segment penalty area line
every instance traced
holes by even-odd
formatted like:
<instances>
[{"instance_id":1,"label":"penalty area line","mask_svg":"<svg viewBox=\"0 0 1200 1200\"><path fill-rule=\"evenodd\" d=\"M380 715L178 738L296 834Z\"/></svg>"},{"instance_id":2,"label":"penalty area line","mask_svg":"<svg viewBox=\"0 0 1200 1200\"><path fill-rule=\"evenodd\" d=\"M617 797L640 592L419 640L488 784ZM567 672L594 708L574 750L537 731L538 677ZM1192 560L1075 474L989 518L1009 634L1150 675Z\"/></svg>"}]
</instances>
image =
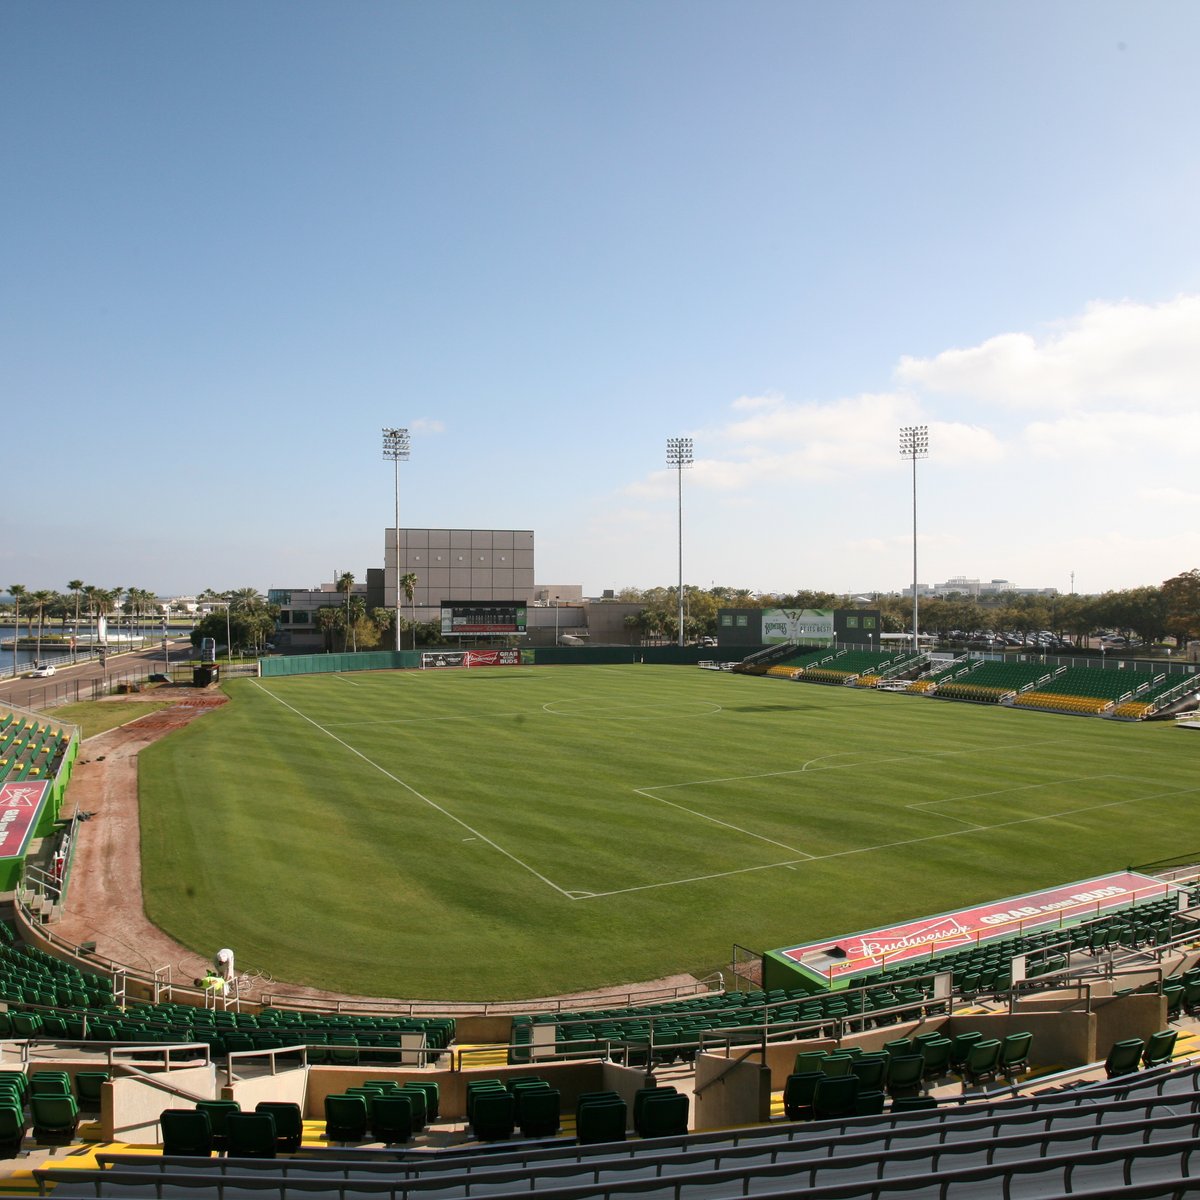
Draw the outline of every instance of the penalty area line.
<instances>
[{"instance_id":1,"label":"penalty area line","mask_svg":"<svg viewBox=\"0 0 1200 1200\"><path fill-rule=\"evenodd\" d=\"M405 790L420 801L449 819L567 899L575 899L570 892L564 889L471 825L421 793L411 785L398 777L310 717L254 680L254 685L283 706L368 765Z\"/></svg>"},{"instance_id":2,"label":"penalty area line","mask_svg":"<svg viewBox=\"0 0 1200 1200\"><path fill-rule=\"evenodd\" d=\"M592 898L601 898L648 890L654 890L723 878L747 873L801 865L923 843L990 832L1008 827L1077 816L1082 813L1098 811L1144 802L1200 792L1200 787L1173 789L1070 810L1001 822L991 826L963 829L809 856L805 859L774 863L713 873L690 878L667 880L597 893Z\"/></svg>"},{"instance_id":3,"label":"penalty area line","mask_svg":"<svg viewBox=\"0 0 1200 1200\"><path fill-rule=\"evenodd\" d=\"M686 813L748 837L756 839L798 855L805 859L811 859L813 856L797 848L760 834L748 830L718 818L656 795L652 789L634 789L635 793L669 806Z\"/></svg>"}]
</instances>

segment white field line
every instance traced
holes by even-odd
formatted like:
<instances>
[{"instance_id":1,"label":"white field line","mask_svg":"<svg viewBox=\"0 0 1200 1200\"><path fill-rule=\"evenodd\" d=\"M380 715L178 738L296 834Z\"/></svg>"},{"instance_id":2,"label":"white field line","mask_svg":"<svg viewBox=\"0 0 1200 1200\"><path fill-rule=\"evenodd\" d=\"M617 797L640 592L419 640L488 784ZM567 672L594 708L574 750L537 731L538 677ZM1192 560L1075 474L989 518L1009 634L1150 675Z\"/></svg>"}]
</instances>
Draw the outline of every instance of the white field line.
<instances>
[{"instance_id":1,"label":"white field line","mask_svg":"<svg viewBox=\"0 0 1200 1200\"><path fill-rule=\"evenodd\" d=\"M333 677L346 684L358 687L362 686L362 684L345 678L341 673L333 673Z\"/></svg>"},{"instance_id":2,"label":"white field line","mask_svg":"<svg viewBox=\"0 0 1200 1200\"><path fill-rule=\"evenodd\" d=\"M798 862L816 862L926 842L964 836L1006 827L1049 820L1172 796L1193 794L1200 791L1200 787L1178 789L1060 812L996 823L990 826L952 831L811 856ZM597 893L584 898L600 898L642 891L678 886L757 871L767 870L794 865L791 863L781 862L709 874L690 878L658 882Z\"/></svg>"},{"instance_id":3,"label":"white field line","mask_svg":"<svg viewBox=\"0 0 1200 1200\"><path fill-rule=\"evenodd\" d=\"M880 758L843 764L833 764L816 767L812 765L828 758L860 753L856 751L841 752L837 755L828 755L808 761L800 767L786 770L701 779L669 784L652 785L645 790L654 792L705 785L738 782L796 775L812 770L820 771L868 768L908 761L981 754L1004 753L1016 748L1024 748L1035 745L1057 744L1062 739L1051 739L1041 742L1023 742L1000 746L974 747L962 750L913 752L887 758Z\"/></svg>"},{"instance_id":4,"label":"white field line","mask_svg":"<svg viewBox=\"0 0 1200 1200\"><path fill-rule=\"evenodd\" d=\"M283 706L368 765L410 793L414 797L457 824L564 897L570 899L571 894L512 853L460 818L418 791L414 787L390 772L328 729L261 685L257 680L253 680L254 685Z\"/></svg>"},{"instance_id":5,"label":"white field line","mask_svg":"<svg viewBox=\"0 0 1200 1200\"><path fill-rule=\"evenodd\" d=\"M707 711L679 711L677 707L670 711L673 702L667 700L635 705L612 706L601 711L591 710L559 712L552 706L557 704L576 703L576 698L547 701L542 707L542 711L551 716L583 719L638 720L687 719L716 715L724 711L722 706L712 701L698 701L708 706ZM655 710L649 715L638 715L634 710Z\"/></svg>"},{"instance_id":6,"label":"white field line","mask_svg":"<svg viewBox=\"0 0 1200 1200\"><path fill-rule=\"evenodd\" d=\"M943 804L985 799L990 797L1011 795L1013 793L1055 787L1061 784L1092 782L1103 779L1132 778L1111 774L1107 775L1075 777L1021 785L988 791L914 802L903 806L907 809L914 810L951 820L978 830L990 828L989 826L970 821L949 813L929 812L930 807Z\"/></svg>"},{"instance_id":7,"label":"white field line","mask_svg":"<svg viewBox=\"0 0 1200 1200\"><path fill-rule=\"evenodd\" d=\"M710 815L687 807L654 794L654 789L634 789L635 793L688 814L751 838L759 840L778 847L807 860L813 856L797 848L760 834L756 833Z\"/></svg>"}]
</instances>

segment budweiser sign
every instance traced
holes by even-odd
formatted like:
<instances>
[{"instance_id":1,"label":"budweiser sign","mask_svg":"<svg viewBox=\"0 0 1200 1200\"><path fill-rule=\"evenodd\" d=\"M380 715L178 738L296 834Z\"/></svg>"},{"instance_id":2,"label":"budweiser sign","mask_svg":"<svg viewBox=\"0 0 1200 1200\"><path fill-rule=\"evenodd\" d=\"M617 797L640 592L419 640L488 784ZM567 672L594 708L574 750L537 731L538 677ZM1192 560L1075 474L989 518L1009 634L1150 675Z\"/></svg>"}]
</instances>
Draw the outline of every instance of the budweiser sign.
<instances>
[{"instance_id":1,"label":"budweiser sign","mask_svg":"<svg viewBox=\"0 0 1200 1200\"><path fill-rule=\"evenodd\" d=\"M938 952L1009 936L1023 931L1070 925L1097 915L1178 893L1181 888L1134 872L1121 872L1085 881L889 927L853 934L842 938L783 949L777 952L829 981L850 978L888 965L935 957Z\"/></svg>"}]
</instances>

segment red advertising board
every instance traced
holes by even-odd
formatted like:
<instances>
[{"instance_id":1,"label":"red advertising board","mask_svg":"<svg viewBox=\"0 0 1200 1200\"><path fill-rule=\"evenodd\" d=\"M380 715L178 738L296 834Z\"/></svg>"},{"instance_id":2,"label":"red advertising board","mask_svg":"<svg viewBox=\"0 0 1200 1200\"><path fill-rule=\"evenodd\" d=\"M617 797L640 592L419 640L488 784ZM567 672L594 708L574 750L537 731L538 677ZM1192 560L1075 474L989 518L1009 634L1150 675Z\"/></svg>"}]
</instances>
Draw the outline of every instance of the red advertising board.
<instances>
[{"instance_id":1,"label":"red advertising board","mask_svg":"<svg viewBox=\"0 0 1200 1200\"><path fill-rule=\"evenodd\" d=\"M1025 931L1070 925L1106 912L1157 899L1181 891L1177 886L1134 872L1121 872L889 927L848 935L842 938L792 947L776 952L830 983L899 963L929 958L944 950L952 950Z\"/></svg>"},{"instance_id":2,"label":"red advertising board","mask_svg":"<svg viewBox=\"0 0 1200 1200\"><path fill-rule=\"evenodd\" d=\"M441 651L428 651L423 654L423 669L468 668L490 666L521 666L521 651L517 649L498 649L493 650Z\"/></svg>"},{"instance_id":3,"label":"red advertising board","mask_svg":"<svg viewBox=\"0 0 1200 1200\"><path fill-rule=\"evenodd\" d=\"M0 785L0 858L16 857L22 853L35 828L50 785L48 780L22 782L10 782Z\"/></svg>"},{"instance_id":4,"label":"red advertising board","mask_svg":"<svg viewBox=\"0 0 1200 1200\"><path fill-rule=\"evenodd\" d=\"M521 665L520 650L516 649L500 649L498 650L473 650L465 652L467 667L488 666Z\"/></svg>"}]
</instances>

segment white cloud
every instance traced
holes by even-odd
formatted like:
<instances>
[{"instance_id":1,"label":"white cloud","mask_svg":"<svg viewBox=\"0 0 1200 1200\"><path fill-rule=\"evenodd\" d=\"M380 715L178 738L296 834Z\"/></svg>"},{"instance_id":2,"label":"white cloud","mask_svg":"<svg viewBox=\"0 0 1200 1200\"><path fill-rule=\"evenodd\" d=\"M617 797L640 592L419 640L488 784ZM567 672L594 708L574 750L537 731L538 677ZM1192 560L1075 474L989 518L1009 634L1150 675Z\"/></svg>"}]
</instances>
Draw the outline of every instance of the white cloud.
<instances>
[{"instance_id":1,"label":"white cloud","mask_svg":"<svg viewBox=\"0 0 1200 1200\"><path fill-rule=\"evenodd\" d=\"M1188 490L1173 487L1143 488L1138 494L1138 499L1148 503L1168 505L1200 505L1200 491Z\"/></svg>"},{"instance_id":2,"label":"white cloud","mask_svg":"<svg viewBox=\"0 0 1200 1200\"><path fill-rule=\"evenodd\" d=\"M410 423L409 429L413 432L425 433L432 434L440 434L445 432L445 425L441 420L424 418L419 418Z\"/></svg>"},{"instance_id":3,"label":"white cloud","mask_svg":"<svg viewBox=\"0 0 1200 1200\"><path fill-rule=\"evenodd\" d=\"M1144 455L1156 455L1165 460L1181 455L1191 456L1193 447L1200 441L1200 412L1169 414L1113 410L1086 414L1076 413L1048 421L1035 421L1025 428L1024 437L1029 447L1039 456L1060 460L1075 460L1082 466L1090 464L1098 477L1105 468L1098 465L1097 456L1117 464L1137 454L1139 469L1143 469Z\"/></svg>"},{"instance_id":4,"label":"white cloud","mask_svg":"<svg viewBox=\"0 0 1200 1200\"><path fill-rule=\"evenodd\" d=\"M1095 410L1117 404L1127 408L1175 411L1192 407L1200 384L1200 296L1184 295L1154 306L1129 303L1093 303L1080 315L1059 324L1039 338L1028 332L1003 333L971 348L947 350L931 358L902 357L895 374L902 383L930 393L953 396L965 402L987 402L1005 406Z\"/></svg>"},{"instance_id":5,"label":"white cloud","mask_svg":"<svg viewBox=\"0 0 1200 1200\"><path fill-rule=\"evenodd\" d=\"M821 403L791 403L781 396L741 397L730 406L735 414L752 414L699 432L694 439L697 457L685 476L685 486L725 493L742 492L757 486L842 479L852 470L870 471L902 467L898 444L900 426L924 420L912 397L902 393L872 393ZM929 421L931 442L947 463L959 465L994 461L1003 457L1003 446L992 432L979 426L950 421ZM662 499L677 492L676 472L666 467L626 486L624 494L641 499ZM718 454L705 455L707 448L717 448Z\"/></svg>"}]
</instances>

